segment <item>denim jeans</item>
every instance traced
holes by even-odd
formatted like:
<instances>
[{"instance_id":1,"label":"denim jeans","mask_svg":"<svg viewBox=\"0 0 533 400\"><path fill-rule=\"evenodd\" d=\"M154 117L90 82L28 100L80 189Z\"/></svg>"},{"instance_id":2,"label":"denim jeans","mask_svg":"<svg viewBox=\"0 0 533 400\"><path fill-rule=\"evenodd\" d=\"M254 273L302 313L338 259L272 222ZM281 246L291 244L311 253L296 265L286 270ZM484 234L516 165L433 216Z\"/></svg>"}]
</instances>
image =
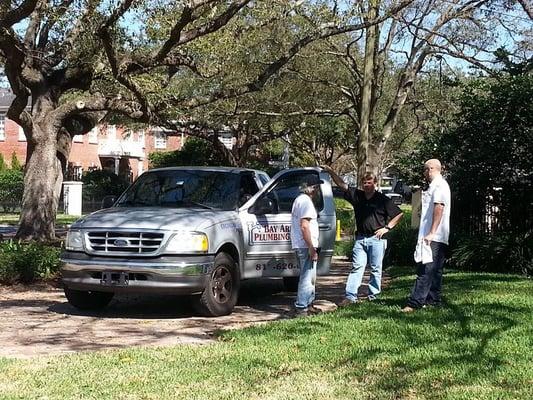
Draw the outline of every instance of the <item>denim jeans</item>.
<instances>
[{"instance_id":1,"label":"denim jeans","mask_svg":"<svg viewBox=\"0 0 533 400\"><path fill-rule=\"evenodd\" d=\"M300 272L297 296L295 304L295 307L299 309L305 309L312 304L315 298L315 287L317 267L317 262L310 259L309 254L309 250L306 248L299 248L295 250Z\"/></svg>"},{"instance_id":2,"label":"denim jeans","mask_svg":"<svg viewBox=\"0 0 533 400\"><path fill-rule=\"evenodd\" d=\"M387 239L380 239L375 236L370 236L357 235L354 245L352 259L352 268L348 277L346 285L346 299L353 301L357 301L358 291L363 279L364 274L367 263L370 264L370 280L368 286L368 293L369 299L375 299L381 291L381 285L382 267L383 259L387 244Z\"/></svg>"},{"instance_id":3,"label":"denim jeans","mask_svg":"<svg viewBox=\"0 0 533 400\"><path fill-rule=\"evenodd\" d=\"M440 305L441 301L441 295L443 268L445 260L447 245L443 243L434 241L430 243L433 261L430 263L417 265L417 277L411 292L407 305L413 308L420 308L425 305Z\"/></svg>"}]
</instances>

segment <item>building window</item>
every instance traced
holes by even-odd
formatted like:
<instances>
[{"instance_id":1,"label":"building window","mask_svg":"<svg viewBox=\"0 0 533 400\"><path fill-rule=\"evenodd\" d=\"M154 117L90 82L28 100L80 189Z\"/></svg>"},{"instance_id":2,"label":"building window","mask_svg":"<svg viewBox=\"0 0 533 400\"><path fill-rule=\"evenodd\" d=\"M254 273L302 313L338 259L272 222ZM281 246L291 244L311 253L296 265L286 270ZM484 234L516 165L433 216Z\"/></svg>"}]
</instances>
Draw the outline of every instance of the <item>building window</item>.
<instances>
[{"instance_id":1,"label":"building window","mask_svg":"<svg viewBox=\"0 0 533 400\"><path fill-rule=\"evenodd\" d=\"M18 136L18 141L26 141L26 136L25 136L23 128L20 126L19 125Z\"/></svg>"},{"instance_id":2,"label":"building window","mask_svg":"<svg viewBox=\"0 0 533 400\"><path fill-rule=\"evenodd\" d=\"M89 143L96 144L98 143L98 131L97 127L95 127L89 131L88 135L89 139Z\"/></svg>"},{"instance_id":3,"label":"building window","mask_svg":"<svg viewBox=\"0 0 533 400\"><path fill-rule=\"evenodd\" d=\"M74 181L81 181L82 176L83 174L83 170L82 166L73 164L74 163L69 162L67 168L67 180Z\"/></svg>"},{"instance_id":4,"label":"building window","mask_svg":"<svg viewBox=\"0 0 533 400\"><path fill-rule=\"evenodd\" d=\"M83 143L83 135L76 135L73 137L73 141L79 143Z\"/></svg>"},{"instance_id":5,"label":"building window","mask_svg":"<svg viewBox=\"0 0 533 400\"><path fill-rule=\"evenodd\" d=\"M144 149L145 145L145 131L143 130L139 130L138 133L138 142L141 143L141 144Z\"/></svg>"},{"instance_id":6,"label":"building window","mask_svg":"<svg viewBox=\"0 0 533 400\"><path fill-rule=\"evenodd\" d=\"M5 141L5 117L4 115L0 115L0 141Z\"/></svg>"},{"instance_id":7,"label":"building window","mask_svg":"<svg viewBox=\"0 0 533 400\"><path fill-rule=\"evenodd\" d=\"M167 145L167 136L164 132L160 131L154 131L154 145L155 149L166 149Z\"/></svg>"},{"instance_id":8,"label":"building window","mask_svg":"<svg viewBox=\"0 0 533 400\"><path fill-rule=\"evenodd\" d=\"M114 125L108 125L107 128L106 132L109 139L115 139L116 137L116 126Z\"/></svg>"}]
</instances>

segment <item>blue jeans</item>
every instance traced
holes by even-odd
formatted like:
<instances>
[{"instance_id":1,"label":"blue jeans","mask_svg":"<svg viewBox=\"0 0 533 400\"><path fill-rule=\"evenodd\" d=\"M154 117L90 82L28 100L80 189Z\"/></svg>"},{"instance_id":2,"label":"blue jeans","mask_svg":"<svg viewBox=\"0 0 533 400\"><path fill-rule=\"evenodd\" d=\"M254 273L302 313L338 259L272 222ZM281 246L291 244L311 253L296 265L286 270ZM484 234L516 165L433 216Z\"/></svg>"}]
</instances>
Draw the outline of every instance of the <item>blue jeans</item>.
<instances>
[{"instance_id":1,"label":"blue jeans","mask_svg":"<svg viewBox=\"0 0 533 400\"><path fill-rule=\"evenodd\" d=\"M426 304L439 306L441 302L442 280L443 270L446 254L447 245L443 243L432 241L430 244L433 262L426 264L417 264L417 277L409 298L407 305L413 308L420 308Z\"/></svg>"},{"instance_id":2,"label":"blue jeans","mask_svg":"<svg viewBox=\"0 0 533 400\"><path fill-rule=\"evenodd\" d=\"M317 262L310 259L309 254L309 250L306 248L299 248L295 250L300 272L297 296L295 304L295 307L299 309L305 309L312 304L315 298L315 287L317 267Z\"/></svg>"},{"instance_id":3,"label":"blue jeans","mask_svg":"<svg viewBox=\"0 0 533 400\"><path fill-rule=\"evenodd\" d=\"M370 280L368 286L368 295L369 299L375 299L381 291L381 280L383 259L387 244L387 239L380 239L375 236L370 236L357 235L354 245L352 259L352 268L348 277L346 285L346 299L353 301L357 301L358 293L359 288L362 282L367 263L370 264Z\"/></svg>"}]
</instances>

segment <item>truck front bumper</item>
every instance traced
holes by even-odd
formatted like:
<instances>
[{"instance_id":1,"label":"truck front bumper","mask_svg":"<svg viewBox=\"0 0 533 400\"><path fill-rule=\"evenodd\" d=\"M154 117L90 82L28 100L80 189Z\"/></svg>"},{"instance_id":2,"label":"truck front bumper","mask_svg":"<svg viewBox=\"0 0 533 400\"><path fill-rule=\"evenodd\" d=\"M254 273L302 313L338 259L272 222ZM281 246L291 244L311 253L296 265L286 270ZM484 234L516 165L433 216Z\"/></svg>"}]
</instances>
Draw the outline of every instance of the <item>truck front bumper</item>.
<instances>
[{"instance_id":1,"label":"truck front bumper","mask_svg":"<svg viewBox=\"0 0 533 400\"><path fill-rule=\"evenodd\" d=\"M84 253L70 252L64 252L61 257L61 267L62 279L64 286L76 290L86 290L122 293L148 293L191 294L202 292L206 287L214 265L214 255L190 256L166 256L154 258L138 259L131 259L107 257L93 257Z\"/></svg>"}]
</instances>

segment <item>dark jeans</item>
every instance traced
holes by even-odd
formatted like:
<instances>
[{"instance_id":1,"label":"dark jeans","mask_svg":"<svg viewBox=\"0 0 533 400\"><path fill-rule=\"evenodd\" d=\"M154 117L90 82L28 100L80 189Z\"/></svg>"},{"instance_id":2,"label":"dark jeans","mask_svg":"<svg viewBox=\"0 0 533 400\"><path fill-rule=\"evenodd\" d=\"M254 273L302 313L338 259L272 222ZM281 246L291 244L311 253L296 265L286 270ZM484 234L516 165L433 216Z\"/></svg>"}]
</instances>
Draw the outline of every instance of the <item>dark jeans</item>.
<instances>
[{"instance_id":1,"label":"dark jeans","mask_svg":"<svg viewBox=\"0 0 533 400\"><path fill-rule=\"evenodd\" d=\"M443 270L446 255L447 245L439 242L431 242L430 247L431 247L433 262L426 264L418 264L417 269L417 277L409 298L407 305L414 308L420 308L425 305L440 305L441 301L442 280Z\"/></svg>"}]
</instances>

